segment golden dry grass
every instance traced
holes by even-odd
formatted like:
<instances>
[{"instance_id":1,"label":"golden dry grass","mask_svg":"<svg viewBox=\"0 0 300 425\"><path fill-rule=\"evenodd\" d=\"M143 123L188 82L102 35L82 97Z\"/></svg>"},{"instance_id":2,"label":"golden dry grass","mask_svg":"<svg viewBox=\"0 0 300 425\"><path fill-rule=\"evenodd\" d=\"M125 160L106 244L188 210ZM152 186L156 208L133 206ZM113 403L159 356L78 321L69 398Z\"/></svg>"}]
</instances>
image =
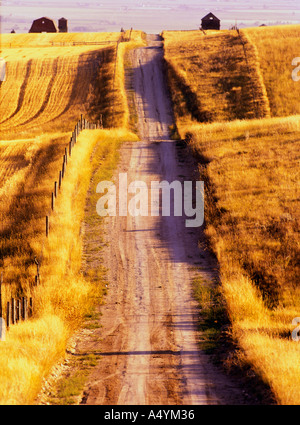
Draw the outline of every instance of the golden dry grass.
<instances>
[{"instance_id":1,"label":"golden dry grass","mask_svg":"<svg viewBox=\"0 0 300 425\"><path fill-rule=\"evenodd\" d=\"M34 281L35 268L33 264L34 256L40 257L40 252L33 248L33 241L45 232L45 216L50 208L50 199L54 186L54 180L58 181L58 171L61 167L63 153L69 137L64 134L42 135L31 140L11 141L0 142L1 162L0 182L2 198L0 209L1 224L0 229L1 238L0 249L1 267L4 273L5 287L8 293L3 301L7 301L10 297L22 292L24 287L30 287Z\"/></svg>"},{"instance_id":2,"label":"golden dry grass","mask_svg":"<svg viewBox=\"0 0 300 425\"><path fill-rule=\"evenodd\" d=\"M173 98L175 113L180 121L189 119L202 122L225 121L248 118L260 118L268 116L270 112L268 102L257 61L257 56L254 48L245 36L234 31L210 31L205 36L201 31L171 32L163 32L165 53L169 76L170 87Z\"/></svg>"},{"instance_id":3,"label":"golden dry grass","mask_svg":"<svg viewBox=\"0 0 300 425\"><path fill-rule=\"evenodd\" d=\"M100 181L110 177L118 159L118 148L123 141L136 140L136 136L121 128L120 130L102 130L86 131L81 134L68 165L62 188L57 199L55 211L50 217L50 234L47 240L43 231L31 237L28 234L26 242L36 254L43 252L41 263L41 284L37 287L22 285L23 294L32 295L34 300L34 316L32 320L10 328L5 342L0 344L0 360L2 365L7 365L2 371L0 382L0 404L28 404L33 403L41 384L41 380L64 352L68 338L80 324L94 301L101 296L101 273L98 273L98 280L94 282L81 275L82 240L83 236L80 231L83 218L87 192L93 170L98 167L96 178ZM12 263L11 267L16 267L10 272L20 273L21 267ZM33 218L30 226L33 231L39 223ZM41 184L50 186L50 181L42 180ZM6 286L4 295L11 289ZM8 276L4 268L4 279ZM101 161L101 168L97 165Z\"/></svg>"},{"instance_id":4,"label":"golden dry grass","mask_svg":"<svg viewBox=\"0 0 300 425\"><path fill-rule=\"evenodd\" d=\"M117 42L120 36L120 32L92 32L90 33L50 33L32 34L28 33L24 34L1 34L1 48L4 49L20 47L29 47L38 48L51 46L53 42L54 44L63 43L73 45L74 42L79 43L90 43L94 42L101 43L110 43Z\"/></svg>"},{"instance_id":5,"label":"golden dry grass","mask_svg":"<svg viewBox=\"0 0 300 425\"><path fill-rule=\"evenodd\" d=\"M4 43L2 55L7 64L7 80L1 85L0 96L0 133L2 139L30 137L34 134L41 134L41 127L44 132L54 132L70 130L81 114L93 121L98 121L101 115L105 127L124 127L128 118L126 99L123 86L124 75L122 58L126 49L142 43L141 32L133 30L130 41L119 44L117 57L117 42L121 33L64 34L30 34L26 37L17 36L16 40L11 35L4 35L3 39ZM100 45L58 45L61 39L65 43L70 43L79 40L83 41L105 43ZM38 44L43 35L48 43L42 47ZM19 47L6 47L12 39L14 43L20 43ZM53 47L49 46L50 40L56 43ZM36 47L31 46L36 39ZM109 44L110 34L113 42Z\"/></svg>"},{"instance_id":6,"label":"golden dry grass","mask_svg":"<svg viewBox=\"0 0 300 425\"><path fill-rule=\"evenodd\" d=\"M1 88L1 115L0 130L1 138L16 137L27 137L33 134L40 134L42 128L44 132L55 131L65 131L72 128L72 124L77 121L81 113L88 117L90 103L89 92L104 53L100 51L84 52L76 47L72 54L62 54L62 48L49 48L52 56L44 58L42 53L39 57L31 57L29 52L24 59L17 60L7 57L7 79Z\"/></svg>"},{"instance_id":7,"label":"golden dry grass","mask_svg":"<svg viewBox=\"0 0 300 425\"><path fill-rule=\"evenodd\" d=\"M270 296L270 302L276 304L276 296L280 296L281 291L294 289L300 272L297 257L298 250L299 200L297 196L299 188L299 175L300 121L298 116L290 118L246 121L190 127L189 131L193 141L193 148L201 155L206 179L212 183L210 196L214 198L213 212L206 218L207 230L210 234L216 253L220 244L223 253L219 261L228 257L236 259L255 281L266 297ZM225 252L222 240L226 240L227 249Z\"/></svg>"},{"instance_id":8,"label":"golden dry grass","mask_svg":"<svg viewBox=\"0 0 300 425\"><path fill-rule=\"evenodd\" d=\"M289 25L285 26L268 27L250 28L241 31L248 36L256 47L258 54L260 66L262 72L263 78L270 104L271 112L272 116L284 116L300 114L300 83L292 80L292 69L293 71L292 61L295 57L299 57L299 44L300 30L299 25L292 26Z\"/></svg>"},{"instance_id":9,"label":"golden dry grass","mask_svg":"<svg viewBox=\"0 0 300 425\"><path fill-rule=\"evenodd\" d=\"M299 35L299 27L254 28L241 31L242 38L253 54L251 62L255 70L260 87L261 99L266 98L265 119L235 120L234 110L226 100L226 91L220 96L216 89L219 78L238 87L241 82L246 92L252 89L242 74L248 72L233 45L232 58L226 51L231 43L232 32L208 32L205 43L203 33L165 33L165 46L168 64L169 85L172 91L177 128L181 137L186 138L199 161L199 177L205 181L206 192L205 207L205 230L210 244L220 263L221 290L231 322L232 335L239 348L234 359L241 365L248 364L271 389L278 404L299 404L299 344L291 339L292 319L299 316L300 307L299 274L299 159L300 137L299 94L300 85L291 79L292 58L298 56L296 39ZM213 115L200 119L193 111L199 111L199 103L204 96L208 98L203 103L214 110ZM245 112L243 104L235 98L236 107ZM196 121L216 121L210 124L201 124ZM255 105L248 103L255 117ZM268 118L268 114L287 118ZM224 58L230 61L224 64Z\"/></svg>"},{"instance_id":10,"label":"golden dry grass","mask_svg":"<svg viewBox=\"0 0 300 425\"><path fill-rule=\"evenodd\" d=\"M190 140L190 145L200 158L199 163L200 178L204 180L206 185L206 233L220 264L222 287L232 325L232 331L241 348L240 361L247 361L269 386L274 392L277 402L281 404L299 404L299 391L294 390L300 386L299 373L299 364L290 361L299 351L299 347L291 338L292 322L293 318L299 316L300 305L299 298L299 224L300 220L299 183L300 116L283 118L208 124L190 126L186 133ZM275 358L280 358L280 366L273 367Z\"/></svg>"}]
</instances>

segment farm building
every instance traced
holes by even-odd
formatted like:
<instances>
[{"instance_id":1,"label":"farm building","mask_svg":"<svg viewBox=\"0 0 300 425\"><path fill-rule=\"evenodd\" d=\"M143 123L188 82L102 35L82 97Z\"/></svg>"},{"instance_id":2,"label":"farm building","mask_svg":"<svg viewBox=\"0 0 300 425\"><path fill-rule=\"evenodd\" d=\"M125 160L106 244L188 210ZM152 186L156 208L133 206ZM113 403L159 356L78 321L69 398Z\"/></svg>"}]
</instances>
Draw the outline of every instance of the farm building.
<instances>
[{"instance_id":1,"label":"farm building","mask_svg":"<svg viewBox=\"0 0 300 425\"><path fill-rule=\"evenodd\" d=\"M43 17L36 20L34 20L32 25L29 31L29 33L44 33L42 32L51 33L57 33L58 31L57 27L53 20L46 17Z\"/></svg>"},{"instance_id":2,"label":"farm building","mask_svg":"<svg viewBox=\"0 0 300 425\"><path fill-rule=\"evenodd\" d=\"M60 20L59 18L58 24L58 28L60 33L67 33L68 31L68 22L65 18L61 18Z\"/></svg>"},{"instance_id":3,"label":"farm building","mask_svg":"<svg viewBox=\"0 0 300 425\"><path fill-rule=\"evenodd\" d=\"M204 30L220 30L220 19L217 18L214 14L210 13L201 19L201 28Z\"/></svg>"}]
</instances>

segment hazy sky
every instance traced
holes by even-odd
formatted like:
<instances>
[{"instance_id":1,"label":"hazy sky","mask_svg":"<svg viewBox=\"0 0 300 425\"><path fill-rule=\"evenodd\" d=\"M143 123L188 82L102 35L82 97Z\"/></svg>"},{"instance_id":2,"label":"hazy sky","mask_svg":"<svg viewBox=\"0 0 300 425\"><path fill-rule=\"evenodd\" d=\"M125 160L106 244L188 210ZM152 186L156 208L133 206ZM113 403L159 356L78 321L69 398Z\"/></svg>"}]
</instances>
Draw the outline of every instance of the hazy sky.
<instances>
[{"instance_id":1,"label":"hazy sky","mask_svg":"<svg viewBox=\"0 0 300 425\"><path fill-rule=\"evenodd\" d=\"M236 22L240 27L247 26L256 26L263 23L271 25L282 23L300 23L300 0L294 0L169 0L84 0L80 1L72 0L0 0L0 7L2 26L1 32L10 32L13 28L17 33L28 32L33 20L43 16L50 17L56 21L62 17L68 18L70 32L83 31L119 31L121 27L141 29L149 33L157 33L164 29L195 29L199 28L202 17L211 11L221 19L221 28L225 29Z\"/></svg>"}]
</instances>

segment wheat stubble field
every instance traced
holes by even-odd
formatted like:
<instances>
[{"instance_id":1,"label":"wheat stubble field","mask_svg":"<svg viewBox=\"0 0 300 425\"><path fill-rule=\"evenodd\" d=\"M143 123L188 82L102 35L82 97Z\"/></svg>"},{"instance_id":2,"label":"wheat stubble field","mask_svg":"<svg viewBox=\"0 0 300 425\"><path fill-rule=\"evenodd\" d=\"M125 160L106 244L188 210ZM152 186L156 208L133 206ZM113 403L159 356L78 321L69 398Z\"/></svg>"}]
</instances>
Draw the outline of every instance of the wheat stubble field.
<instances>
[{"instance_id":1,"label":"wheat stubble field","mask_svg":"<svg viewBox=\"0 0 300 425\"><path fill-rule=\"evenodd\" d=\"M291 321L299 315L299 180L300 122L299 107L300 85L292 80L292 58L299 56L297 44L300 34L299 26L252 28L240 31L202 32L164 32L166 62L179 135L187 140L190 147L198 159L199 176L206 183L206 235L220 264L221 282L216 291L220 294L231 323L231 335L238 348L234 357L227 360L228 367L233 368L237 365L254 370L271 389L278 404L299 404L299 344L292 340L291 333L294 328ZM211 325L204 327L208 341L212 336L220 335L220 327ZM205 308L207 295L199 289L200 304Z\"/></svg>"},{"instance_id":2,"label":"wheat stubble field","mask_svg":"<svg viewBox=\"0 0 300 425\"><path fill-rule=\"evenodd\" d=\"M99 178L108 178L117 161L118 149L122 141L135 140L136 136L128 131L125 124L128 115L123 86L123 57L126 50L142 42L140 32L132 32L131 40L117 45L121 33L61 34L20 34L15 37L6 34L1 37L1 55L6 61L6 81L1 83L0 92L0 163L1 218L0 231L0 265L3 279L2 292L3 316L6 320L6 304L12 297L33 297L33 317L28 321L11 326L0 349L1 364L6 366L1 371L0 394L1 404L31 404L40 388L42 380L65 350L66 342L95 300L100 300L102 296L102 286L100 274L96 286L89 277L84 277L80 271L82 250L81 222L83 218L86 196L93 170L100 162L102 166ZM62 164L62 159L76 123L82 115L92 123L101 119L105 130L85 130L81 133L69 159L66 172L50 220L50 237L45 237L45 217L50 210L51 194ZM41 284L35 285L36 258L40 265Z\"/></svg>"}]
</instances>

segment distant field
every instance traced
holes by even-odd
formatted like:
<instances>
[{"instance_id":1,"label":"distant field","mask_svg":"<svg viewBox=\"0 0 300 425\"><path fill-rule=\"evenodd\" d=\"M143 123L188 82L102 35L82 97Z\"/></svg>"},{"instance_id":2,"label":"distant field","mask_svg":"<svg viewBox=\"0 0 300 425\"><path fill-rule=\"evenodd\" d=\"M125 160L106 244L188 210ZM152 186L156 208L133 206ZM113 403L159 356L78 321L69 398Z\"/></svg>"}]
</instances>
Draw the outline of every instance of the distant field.
<instances>
[{"instance_id":1,"label":"distant field","mask_svg":"<svg viewBox=\"0 0 300 425\"><path fill-rule=\"evenodd\" d=\"M1 88L0 95L0 130L1 138L31 137L32 133L49 132L68 131L83 113L89 119L98 120L101 114L105 126L119 126L124 112L124 105L120 103L121 91L113 93L114 83L116 91L119 87L118 68L115 75L116 47L116 42L120 36L120 32L110 34L88 34L84 36L80 34L29 34L22 36L5 35L2 55L7 63L7 77ZM58 46L62 39L65 44L76 40L104 42L100 45ZM55 46L50 47L50 41L55 42ZM138 36L134 32L133 39ZM10 44L18 46L10 48Z\"/></svg>"},{"instance_id":2,"label":"distant field","mask_svg":"<svg viewBox=\"0 0 300 425\"><path fill-rule=\"evenodd\" d=\"M90 33L56 33L34 34L26 33L28 34L1 34L1 44L3 48L14 47L43 47L51 45L51 43L55 43L93 42L106 42L110 43L118 41L121 32L102 32Z\"/></svg>"},{"instance_id":3,"label":"distant field","mask_svg":"<svg viewBox=\"0 0 300 425\"><path fill-rule=\"evenodd\" d=\"M35 131L38 135L41 130L48 131L67 130L77 121L81 113L87 115L89 107L89 90L97 71L102 55L98 52L75 52L70 55L62 55L61 48L54 48L50 58L30 58L30 53L21 49L24 54L23 60L11 60L8 56L7 73L8 77L1 91L1 112L0 133L2 138L19 135L23 136L25 132L30 135Z\"/></svg>"},{"instance_id":4,"label":"distant field","mask_svg":"<svg viewBox=\"0 0 300 425\"><path fill-rule=\"evenodd\" d=\"M300 129L300 84L292 80L292 59L299 56L298 43L300 33L299 26L242 29L240 39L236 31L207 31L207 36L200 32L164 32L168 76L174 107L177 129L180 137L186 139L199 162L199 178L205 182L206 191L205 212L205 230L211 247L220 262L221 292L224 298L232 326L231 331L239 349L228 363L251 367L271 389L278 404L299 404L299 344L291 340L292 321L300 313L299 262L299 226L300 222L299 173ZM254 119L258 110L262 111L259 120ZM242 55L241 42L243 42L246 54ZM259 106L253 102L254 97L259 100Z\"/></svg>"},{"instance_id":5,"label":"distant field","mask_svg":"<svg viewBox=\"0 0 300 425\"><path fill-rule=\"evenodd\" d=\"M293 69L292 64L293 58L300 56L299 50L300 26L286 26L255 28L251 28L243 30L241 32L247 34L256 47L258 52L259 62L268 96L272 116L284 116L300 114L300 84L292 80L291 74Z\"/></svg>"}]
</instances>

